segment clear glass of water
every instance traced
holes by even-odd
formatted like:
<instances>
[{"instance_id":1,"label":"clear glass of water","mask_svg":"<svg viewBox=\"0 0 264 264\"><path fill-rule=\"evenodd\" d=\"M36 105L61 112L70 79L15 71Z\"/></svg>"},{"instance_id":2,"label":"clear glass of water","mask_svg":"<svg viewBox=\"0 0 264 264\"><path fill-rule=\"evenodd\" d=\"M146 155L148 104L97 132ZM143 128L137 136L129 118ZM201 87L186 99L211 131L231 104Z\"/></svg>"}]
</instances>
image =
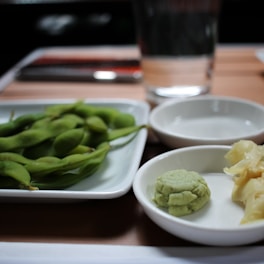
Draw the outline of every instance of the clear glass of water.
<instances>
[{"instance_id":1,"label":"clear glass of water","mask_svg":"<svg viewBox=\"0 0 264 264\"><path fill-rule=\"evenodd\" d=\"M143 83L146 89L146 99L151 103L155 105L172 98L176 98L180 99L209 93L211 88L211 83L213 71L215 48L217 41L217 25L219 6L220 4L218 0L134 0L134 10L137 34L138 43L141 54L141 65L143 76Z\"/></svg>"}]
</instances>

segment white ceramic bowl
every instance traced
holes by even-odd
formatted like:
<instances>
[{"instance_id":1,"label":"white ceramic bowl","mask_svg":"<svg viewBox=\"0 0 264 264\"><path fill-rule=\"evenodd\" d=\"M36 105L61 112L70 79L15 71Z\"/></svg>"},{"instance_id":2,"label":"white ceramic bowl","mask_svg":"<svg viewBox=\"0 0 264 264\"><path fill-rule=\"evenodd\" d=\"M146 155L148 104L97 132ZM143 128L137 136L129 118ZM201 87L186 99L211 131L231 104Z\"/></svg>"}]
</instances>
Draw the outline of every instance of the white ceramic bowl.
<instances>
[{"instance_id":1,"label":"white ceramic bowl","mask_svg":"<svg viewBox=\"0 0 264 264\"><path fill-rule=\"evenodd\" d=\"M151 111L149 122L154 132L163 143L172 148L196 145L203 145L214 144L229 145L241 139L248 139L252 140L258 144L264 142L264 106L251 101L231 97L213 96L200 96L194 98L183 100L174 100L166 102L158 106Z\"/></svg>"},{"instance_id":2,"label":"white ceramic bowl","mask_svg":"<svg viewBox=\"0 0 264 264\"><path fill-rule=\"evenodd\" d=\"M242 245L256 242L264 238L264 221L260 221L255 223L240 225L240 221L244 214L244 209L230 199L234 183L231 176L226 175L222 170L226 165L224 156L230 148L229 146L217 145L206 145L204 146L195 146L182 148L170 151L155 157L144 164L137 172L133 184L133 190L137 199L142 206L146 214L158 225L165 230L174 235L197 243L216 246L231 246ZM196 171L202 175L206 181L211 192L211 197L209 203L204 207L195 213L182 217L176 217L157 207L152 200L154 195L155 181L158 176L165 172L174 169L183 169Z\"/></svg>"}]
</instances>

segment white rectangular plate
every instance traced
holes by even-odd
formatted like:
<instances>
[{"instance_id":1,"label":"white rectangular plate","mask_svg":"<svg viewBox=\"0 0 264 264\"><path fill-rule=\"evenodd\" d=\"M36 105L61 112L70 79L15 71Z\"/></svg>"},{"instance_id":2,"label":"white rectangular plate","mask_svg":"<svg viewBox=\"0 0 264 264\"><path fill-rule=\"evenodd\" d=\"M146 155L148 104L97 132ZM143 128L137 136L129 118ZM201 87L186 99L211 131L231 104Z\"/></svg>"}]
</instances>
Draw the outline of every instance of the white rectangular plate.
<instances>
[{"instance_id":1,"label":"white rectangular plate","mask_svg":"<svg viewBox=\"0 0 264 264\"><path fill-rule=\"evenodd\" d=\"M78 200L83 199L107 199L119 197L128 192L132 184L134 176L140 164L147 137L147 129L142 129L127 145L111 150L101 168L95 174L65 190L40 190L34 191L14 189L0 189L0 201L5 201L9 200L16 201L30 199L30 201L38 200L52 201L56 202L62 199ZM65 100L32 100L10 101L2 101L0 105L0 123L6 122L10 116L12 110L16 116L31 112L36 113L44 110L48 105L59 104L72 103L76 101L75 99L67 99ZM88 100L83 100L88 104L107 106L116 108L123 112L132 113L135 117L137 124L147 124L150 110L148 104L142 101L121 99L100 99Z\"/></svg>"}]
</instances>

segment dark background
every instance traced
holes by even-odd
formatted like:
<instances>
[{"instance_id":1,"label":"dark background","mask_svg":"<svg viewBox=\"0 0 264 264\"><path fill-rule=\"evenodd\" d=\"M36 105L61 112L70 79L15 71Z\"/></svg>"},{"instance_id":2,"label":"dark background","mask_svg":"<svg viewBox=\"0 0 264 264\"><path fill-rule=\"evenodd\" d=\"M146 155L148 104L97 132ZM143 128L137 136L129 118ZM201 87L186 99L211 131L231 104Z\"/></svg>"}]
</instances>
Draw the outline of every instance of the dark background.
<instances>
[{"instance_id":1,"label":"dark background","mask_svg":"<svg viewBox=\"0 0 264 264\"><path fill-rule=\"evenodd\" d=\"M131 0L88 0L84 1L50 0L18 0L14 1L10 0L0 0L0 76L21 59L35 48L49 46L77 46L102 45L115 44L113 45L131 44L135 44L135 35L133 11ZM219 16L218 35L219 43L264 43L264 1L260 0L222 0L221 11Z\"/></svg>"}]
</instances>

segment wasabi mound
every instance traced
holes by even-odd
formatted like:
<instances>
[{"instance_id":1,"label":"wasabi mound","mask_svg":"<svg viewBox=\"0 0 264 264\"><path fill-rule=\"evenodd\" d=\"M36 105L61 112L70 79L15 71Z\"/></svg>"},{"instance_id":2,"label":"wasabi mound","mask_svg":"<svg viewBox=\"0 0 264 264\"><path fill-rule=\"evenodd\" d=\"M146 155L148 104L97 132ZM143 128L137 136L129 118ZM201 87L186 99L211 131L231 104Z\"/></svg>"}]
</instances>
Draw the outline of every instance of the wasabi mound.
<instances>
[{"instance_id":1,"label":"wasabi mound","mask_svg":"<svg viewBox=\"0 0 264 264\"><path fill-rule=\"evenodd\" d=\"M211 193L207 184L203 177L196 172L192 171L182 170L174 170L166 172L157 178L155 186L154 201L158 207L165 208L167 209L169 214L176 216L182 216L190 214L199 210L210 200Z\"/></svg>"}]
</instances>

